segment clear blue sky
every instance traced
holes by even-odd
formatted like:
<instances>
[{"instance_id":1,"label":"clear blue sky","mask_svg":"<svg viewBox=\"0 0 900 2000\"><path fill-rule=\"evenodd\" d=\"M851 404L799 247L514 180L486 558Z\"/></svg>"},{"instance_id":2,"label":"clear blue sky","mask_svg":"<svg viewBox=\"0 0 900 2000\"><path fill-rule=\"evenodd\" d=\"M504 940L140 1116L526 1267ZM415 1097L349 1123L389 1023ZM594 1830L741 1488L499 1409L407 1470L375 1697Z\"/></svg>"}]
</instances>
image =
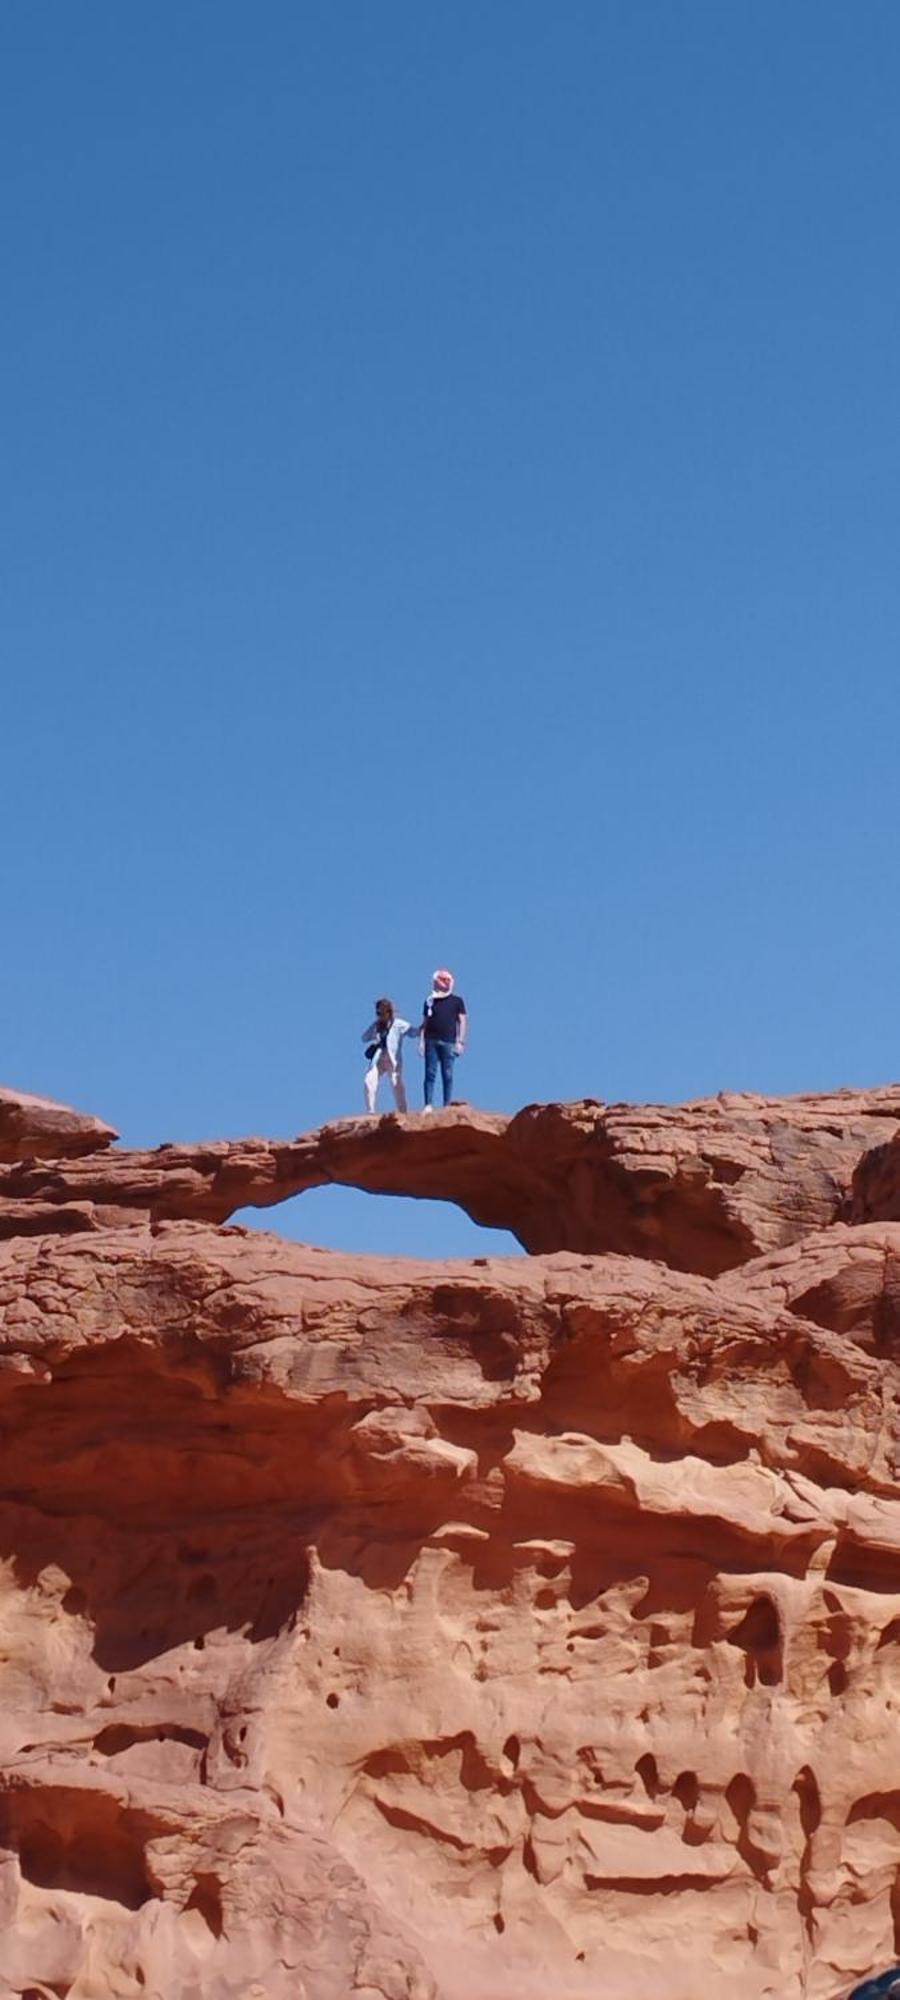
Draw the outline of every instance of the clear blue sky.
<instances>
[{"instance_id":1,"label":"clear blue sky","mask_svg":"<svg viewBox=\"0 0 900 2000\"><path fill-rule=\"evenodd\" d=\"M360 1033L381 990L415 1014L436 962L453 966L472 1015L460 1092L491 1108L568 1095L671 1100L729 1087L781 1091L898 1077L897 833L900 432L900 15L895 0L634 0L270 1L123 6L120 0L6 0L0 14L2 868L5 944L0 1079L99 1110L132 1142L304 1129L361 1103ZM278 1218L292 1233L359 1248L467 1251L477 1234L452 1212L327 1191Z\"/></svg>"}]
</instances>

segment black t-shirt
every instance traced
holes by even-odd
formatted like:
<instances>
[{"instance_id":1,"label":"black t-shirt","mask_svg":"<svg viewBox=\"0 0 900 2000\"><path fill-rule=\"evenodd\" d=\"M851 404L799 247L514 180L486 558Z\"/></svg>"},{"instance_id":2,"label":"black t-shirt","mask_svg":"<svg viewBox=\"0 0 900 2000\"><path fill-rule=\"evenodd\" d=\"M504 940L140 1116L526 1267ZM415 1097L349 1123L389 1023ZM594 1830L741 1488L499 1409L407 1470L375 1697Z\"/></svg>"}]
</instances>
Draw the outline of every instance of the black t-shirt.
<instances>
[{"instance_id":1,"label":"black t-shirt","mask_svg":"<svg viewBox=\"0 0 900 2000\"><path fill-rule=\"evenodd\" d=\"M466 1013L464 1001L460 995L453 993L436 997L429 995L424 1004L423 1026L425 1039L456 1043L460 1018Z\"/></svg>"}]
</instances>

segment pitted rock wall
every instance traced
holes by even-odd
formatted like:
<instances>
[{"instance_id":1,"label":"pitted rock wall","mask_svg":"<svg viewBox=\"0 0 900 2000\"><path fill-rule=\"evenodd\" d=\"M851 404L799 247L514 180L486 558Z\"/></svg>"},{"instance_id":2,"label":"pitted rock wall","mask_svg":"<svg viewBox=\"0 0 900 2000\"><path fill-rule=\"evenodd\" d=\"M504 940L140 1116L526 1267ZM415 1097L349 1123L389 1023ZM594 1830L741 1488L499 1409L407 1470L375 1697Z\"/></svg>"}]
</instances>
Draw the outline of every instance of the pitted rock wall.
<instances>
[{"instance_id":1,"label":"pitted rock wall","mask_svg":"<svg viewBox=\"0 0 900 2000\"><path fill-rule=\"evenodd\" d=\"M900 1645L900 1423L895 1299L900 1223L828 1224L757 1252L778 1213L756 1202L750 1260L713 1278L634 1255L572 1252L434 1264L339 1256L205 1220L164 1218L160 1205L228 1200L279 1182L279 1148L250 1142L166 1157L119 1154L12 1172L59 1219L78 1181L84 1227L15 1232L0 1247L0 2000L64 1993L67 2000L435 2000L592 1999L837 2000L900 1945L900 1781L896 1748ZM385 1155L419 1140L420 1122L382 1120L365 1134L321 1141ZM801 1149L836 1116L803 1104ZM789 1120L767 1106L757 1158ZM466 1135L457 1112L440 1140L458 1161ZM784 1202L783 1230L794 1230L805 1199ZM582 1117L558 1107L566 1147ZM854 1161L834 1178L844 1204ZM696 1119L681 1154L695 1160Z\"/></svg>"}]
</instances>

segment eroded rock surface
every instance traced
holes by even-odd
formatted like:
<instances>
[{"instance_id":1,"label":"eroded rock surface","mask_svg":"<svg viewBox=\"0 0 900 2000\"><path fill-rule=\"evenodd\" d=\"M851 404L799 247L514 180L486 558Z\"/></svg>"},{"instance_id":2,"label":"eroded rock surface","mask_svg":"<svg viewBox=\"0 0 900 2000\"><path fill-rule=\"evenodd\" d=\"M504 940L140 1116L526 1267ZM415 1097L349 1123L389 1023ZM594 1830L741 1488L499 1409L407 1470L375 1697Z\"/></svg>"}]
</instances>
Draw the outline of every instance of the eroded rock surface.
<instances>
[{"instance_id":1,"label":"eroded rock surface","mask_svg":"<svg viewBox=\"0 0 900 2000\"><path fill-rule=\"evenodd\" d=\"M791 1311L848 1336L875 1352L900 1361L900 1228L876 1222L854 1228L840 1224L742 1267L723 1281L728 1290L744 1299L785 1305Z\"/></svg>"},{"instance_id":2,"label":"eroded rock surface","mask_svg":"<svg viewBox=\"0 0 900 2000\"><path fill-rule=\"evenodd\" d=\"M93 1115L81 1113L47 1098L0 1087L0 1161L5 1164L33 1160L69 1158L93 1152L108 1146L119 1136L114 1129Z\"/></svg>"},{"instance_id":3,"label":"eroded rock surface","mask_svg":"<svg viewBox=\"0 0 900 2000\"><path fill-rule=\"evenodd\" d=\"M205 1219L166 1218L166 1202L232 1204L285 1187L298 1159L262 1142L10 1170L25 1226L0 1246L0 2000L470 2000L699 2000L835 2000L898 1953L900 1881L900 1373L896 1340L900 1223L822 1224L757 1252L759 1236L798 1229L818 1186L821 1099L798 1114L802 1198L788 1194L786 1120L768 1107L752 1146L742 1099L743 1138L759 1190L743 1211L750 1261L712 1277L630 1254L557 1253L437 1264L338 1256ZM836 1201L846 1202L856 1145L894 1116L888 1091L825 1118ZM330 1128L318 1149L383 1161L399 1146L409 1178L422 1123ZM522 1113L565 1145L582 1146L596 1107ZM482 1145L472 1113L435 1120L437 1163ZM684 1145L664 1139L683 1193L712 1113L689 1107ZM83 1228L32 1231L27 1213L64 1215L78 1183ZM706 1135L695 1185L707 1200L712 1157ZM484 1120L489 1143L510 1147L505 1121ZM656 1113L634 1112L637 1131L657 1131Z\"/></svg>"},{"instance_id":4,"label":"eroded rock surface","mask_svg":"<svg viewBox=\"0 0 900 2000\"><path fill-rule=\"evenodd\" d=\"M854 1173L850 1211L852 1220L856 1222L887 1220L891 1221L900 1220L900 1145L897 1133L873 1147L862 1156Z\"/></svg>"},{"instance_id":5,"label":"eroded rock surface","mask_svg":"<svg viewBox=\"0 0 900 2000\"><path fill-rule=\"evenodd\" d=\"M842 1218L861 1156L900 1128L900 1086L775 1099L731 1094L680 1106L604 1106L594 1102L529 1106L512 1118L460 1106L431 1119L416 1115L342 1120L289 1141L250 1139L109 1154L60 1166L27 1166L0 1171L0 1236L51 1230L78 1233L137 1213L222 1223L244 1206L265 1207L312 1188L336 1182L373 1192L454 1200L478 1223L509 1230L534 1254L562 1249L647 1256L713 1276Z\"/></svg>"}]
</instances>

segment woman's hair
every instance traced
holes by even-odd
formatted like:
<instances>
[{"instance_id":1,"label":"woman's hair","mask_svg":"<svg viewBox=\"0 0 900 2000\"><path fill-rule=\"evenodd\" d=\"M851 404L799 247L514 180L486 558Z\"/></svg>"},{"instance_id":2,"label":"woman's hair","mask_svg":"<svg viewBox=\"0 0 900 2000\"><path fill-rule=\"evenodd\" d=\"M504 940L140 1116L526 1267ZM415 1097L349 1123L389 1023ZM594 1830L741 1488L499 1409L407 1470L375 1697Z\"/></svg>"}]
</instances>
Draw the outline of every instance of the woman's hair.
<instances>
[{"instance_id":1,"label":"woman's hair","mask_svg":"<svg viewBox=\"0 0 900 2000\"><path fill-rule=\"evenodd\" d=\"M391 999L383 996L377 999L375 1004L376 1018L380 1021L385 1020L388 1026L393 1022L395 1015L394 1005Z\"/></svg>"}]
</instances>

